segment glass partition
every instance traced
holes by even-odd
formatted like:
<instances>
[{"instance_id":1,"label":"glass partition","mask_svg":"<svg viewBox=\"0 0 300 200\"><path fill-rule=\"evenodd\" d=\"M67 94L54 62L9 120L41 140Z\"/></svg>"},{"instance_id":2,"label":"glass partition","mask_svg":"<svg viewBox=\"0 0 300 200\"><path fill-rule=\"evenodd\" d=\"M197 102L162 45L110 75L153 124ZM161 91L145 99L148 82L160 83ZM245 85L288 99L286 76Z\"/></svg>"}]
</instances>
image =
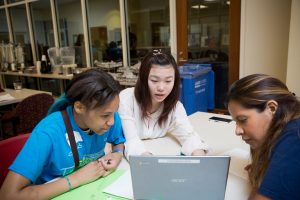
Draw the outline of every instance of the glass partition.
<instances>
[{"instance_id":1,"label":"glass partition","mask_svg":"<svg viewBox=\"0 0 300 200\"><path fill-rule=\"evenodd\" d=\"M9 41L9 36L7 23L5 9L0 9L0 42L8 43Z\"/></svg>"},{"instance_id":2,"label":"glass partition","mask_svg":"<svg viewBox=\"0 0 300 200\"><path fill-rule=\"evenodd\" d=\"M92 63L96 61L105 62L116 61L114 62L122 61L121 36L121 30L120 9L119 0L109 0L111 1L103 0L89 0L88 3L89 19L88 17L91 40Z\"/></svg>"},{"instance_id":3,"label":"glass partition","mask_svg":"<svg viewBox=\"0 0 300 200\"><path fill-rule=\"evenodd\" d=\"M75 63L79 66L86 66L86 60L84 43L85 43L83 35L83 25L82 16L81 1L75 0L60 0L55 2L57 2L58 13L59 31L60 45L61 47L74 46L75 48Z\"/></svg>"},{"instance_id":4,"label":"glass partition","mask_svg":"<svg viewBox=\"0 0 300 200\"><path fill-rule=\"evenodd\" d=\"M23 0L9 0L6 2L11 3L21 2L25 0Z\"/></svg>"},{"instance_id":5,"label":"glass partition","mask_svg":"<svg viewBox=\"0 0 300 200\"><path fill-rule=\"evenodd\" d=\"M218 1L196 0L189 0L188 3L188 56L189 60L212 61L228 61L229 32L229 1Z\"/></svg>"},{"instance_id":6,"label":"glass partition","mask_svg":"<svg viewBox=\"0 0 300 200\"><path fill-rule=\"evenodd\" d=\"M12 22L13 30L14 41L15 45L19 44L23 48L25 59L25 63L24 61L25 66L33 66L34 62L31 49L31 44L29 35L27 19L26 8L24 4L20 5L9 8L10 9Z\"/></svg>"},{"instance_id":7,"label":"glass partition","mask_svg":"<svg viewBox=\"0 0 300 200\"><path fill-rule=\"evenodd\" d=\"M130 61L131 65L135 64L140 60L150 51L154 49L160 49L165 52L170 52L170 27L169 4L169 0L153 0L149 1L139 0L128 0L128 28L130 52Z\"/></svg>"},{"instance_id":8,"label":"glass partition","mask_svg":"<svg viewBox=\"0 0 300 200\"><path fill-rule=\"evenodd\" d=\"M32 9L32 15L34 30L35 39L37 55L37 60L41 60L42 55L47 55L47 49L50 47L54 47L55 45L54 39L54 35L52 23L51 9L49 0L39 0L41 1L37 1L30 4Z\"/></svg>"},{"instance_id":9,"label":"glass partition","mask_svg":"<svg viewBox=\"0 0 300 200\"><path fill-rule=\"evenodd\" d=\"M224 107L224 99L228 89L228 63L229 41L229 11L230 1L202 0L188 0L188 62L193 63L210 63L215 74L215 107L223 109Z\"/></svg>"}]
</instances>

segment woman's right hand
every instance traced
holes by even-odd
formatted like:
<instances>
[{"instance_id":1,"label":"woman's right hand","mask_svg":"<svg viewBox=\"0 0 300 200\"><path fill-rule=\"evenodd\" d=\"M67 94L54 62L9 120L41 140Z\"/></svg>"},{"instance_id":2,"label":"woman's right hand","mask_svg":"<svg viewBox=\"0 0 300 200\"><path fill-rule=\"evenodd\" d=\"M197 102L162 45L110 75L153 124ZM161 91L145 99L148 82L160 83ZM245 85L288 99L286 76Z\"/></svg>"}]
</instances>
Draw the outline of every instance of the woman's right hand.
<instances>
[{"instance_id":1,"label":"woman's right hand","mask_svg":"<svg viewBox=\"0 0 300 200\"><path fill-rule=\"evenodd\" d=\"M105 170L102 164L102 163L97 160L92 162L91 162L83 167L81 168L77 171L70 175L69 174L69 179L73 188L75 188L81 185L83 185L93 181L104 175L106 171Z\"/></svg>"},{"instance_id":2,"label":"woman's right hand","mask_svg":"<svg viewBox=\"0 0 300 200\"><path fill-rule=\"evenodd\" d=\"M145 155L148 156L146 155L151 156L154 155L150 152L147 151L143 153L140 155Z\"/></svg>"}]
</instances>

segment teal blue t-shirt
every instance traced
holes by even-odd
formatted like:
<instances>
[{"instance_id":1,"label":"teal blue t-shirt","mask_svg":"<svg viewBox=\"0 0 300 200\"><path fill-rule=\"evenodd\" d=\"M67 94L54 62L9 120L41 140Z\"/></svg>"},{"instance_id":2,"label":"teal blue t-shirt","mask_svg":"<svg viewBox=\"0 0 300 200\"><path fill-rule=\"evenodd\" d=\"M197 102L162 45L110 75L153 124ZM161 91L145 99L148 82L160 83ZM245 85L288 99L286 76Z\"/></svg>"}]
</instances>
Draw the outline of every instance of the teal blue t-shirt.
<instances>
[{"instance_id":1,"label":"teal blue t-shirt","mask_svg":"<svg viewBox=\"0 0 300 200\"><path fill-rule=\"evenodd\" d=\"M65 126L61 113L62 112L54 112L42 120L35 128L19 154L9 169L25 177L35 184L45 183L59 177L64 176L72 172L74 168L74 161ZM118 113L114 113L114 125L106 132L101 135L93 134L89 135L80 129L75 122L73 116L73 112L72 105L66 108L74 133L81 167L92 161L96 160L104 155L104 149L107 142L116 145L126 142L125 141L121 124L121 120Z\"/></svg>"}]
</instances>

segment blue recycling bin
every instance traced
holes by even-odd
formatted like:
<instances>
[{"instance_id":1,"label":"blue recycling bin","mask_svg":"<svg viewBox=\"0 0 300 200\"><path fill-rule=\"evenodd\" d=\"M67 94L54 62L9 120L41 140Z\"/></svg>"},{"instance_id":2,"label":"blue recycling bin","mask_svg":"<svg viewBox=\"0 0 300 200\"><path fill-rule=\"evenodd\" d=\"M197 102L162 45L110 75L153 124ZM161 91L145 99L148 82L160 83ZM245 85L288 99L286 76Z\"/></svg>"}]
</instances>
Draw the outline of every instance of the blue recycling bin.
<instances>
[{"instance_id":1,"label":"blue recycling bin","mask_svg":"<svg viewBox=\"0 0 300 200\"><path fill-rule=\"evenodd\" d=\"M185 108L188 115L198 111L202 111L205 112L209 109L214 109L215 105L214 98L214 73L212 69L210 64L186 64L179 68L181 80L180 87L181 92L180 96L180 100L183 104Z\"/></svg>"}]
</instances>

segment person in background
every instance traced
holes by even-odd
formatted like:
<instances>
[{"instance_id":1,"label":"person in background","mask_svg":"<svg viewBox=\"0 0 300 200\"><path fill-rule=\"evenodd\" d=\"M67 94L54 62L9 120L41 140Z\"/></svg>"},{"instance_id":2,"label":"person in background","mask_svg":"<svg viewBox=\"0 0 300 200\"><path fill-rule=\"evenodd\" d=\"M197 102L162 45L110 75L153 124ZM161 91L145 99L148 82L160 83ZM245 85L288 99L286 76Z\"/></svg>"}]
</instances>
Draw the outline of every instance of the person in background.
<instances>
[{"instance_id":1,"label":"person in background","mask_svg":"<svg viewBox=\"0 0 300 200\"><path fill-rule=\"evenodd\" d=\"M122 59L122 50L119 48L118 47L116 42L112 41L108 44L108 48L106 50L106 56L105 60L107 60L109 62L113 61L118 62Z\"/></svg>"},{"instance_id":2,"label":"person in background","mask_svg":"<svg viewBox=\"0 0 300 200\"><path fill-rule=\"evenodd\" d=\"M119 104L119 85L111 76L104 72L95 69L91 69L84 72L73 78L66 89L64 96L60 97L50 109L49 115L42 120L35 128L21 151L9 169L10 170L2 186L0 193L1 199L49 199L67 191L95 180L106 175L117 167L123 156L124 144L125 140L121 125L121 120L117 112ZM75 139L75 148L79 158L79 166L76 168L76 162L75 155L71 147L72 143L67 130L61 110L66 110ZM105 155L104 149L107 142L112 144L112 152Z\"/></svg>"},{"instance_id":3,"label":"person in background","mask_svg":"<svg viewBox=\"0 0 300 200\"><path fill-rule=\"evenodd\" d=\"M145 146L142 140L162 137L170 132L179 142L182 145L181 152L186 155L203 155L208 151L208 147L194 131L189 121L185 110L181 102L179 102L180 84L180 78L178 69L174 58L170 55L158 51L154 51L147 54L142 61L137 82L135 88L128 88L120 92L120 105L118 111L121 117L124 134L126 139L125 148L125 154L127 158L131 155L151 155L152 153Z\"/></svg>"},{"instance_id":4,"label":"person in background","mask_svg":"<svg viewBox=\"0 0 300 200\"><path fill-rule=\"evenodd\" d=\"M86 66L85 48L84 35L84 34L81 33L77 35L77 38L75 44L74 42L75 56L75 62L79 68L80 67Z\"/></svg>"},{"instance_id":5,"label":"person in background","mask_svg":"<svg viewBox=\"0 0 300 200\"><path fill-rule=\"evenodd\" d=\"M224 52L221 49L220 41L218 41L216 37L213 36L206 40L208 40L208 45L207 49L200 54L200 58L205 58L210 59L207 61L228 61L228 55Z\"/></svg>"},{"instance_id":6,"label":"person in background","mask_svg":"<svg viewBox=\"0 0 300 200\"><path fill-rule=\"evenodd\" d=\"M245 77L235 82L229 89L227 97L226 104L231 115L236 122L236 135L241 136L244 141L250 145L251 149L251 153L252 163L245 168L248 172L250 182L252 186L252 192L249 199L262 200L266 200L270 199L277 200L281 200L300 199L300 138L300 102L294 94L289 91L285 84L278 80L267 75L259 74L254 74Z\"/></svg>"},{"instance_id":7,"label":"person in background","mask_svg":"<svg viewBox=\"0 0 300 200\"><path fill-rule=\"evenodd\" d=\"M136 34L133 33L130 29L129 27L129 39L130 53L130 57L132 58L136 58L137 56L137 38Z\"/></svg>"}]
</instances>

